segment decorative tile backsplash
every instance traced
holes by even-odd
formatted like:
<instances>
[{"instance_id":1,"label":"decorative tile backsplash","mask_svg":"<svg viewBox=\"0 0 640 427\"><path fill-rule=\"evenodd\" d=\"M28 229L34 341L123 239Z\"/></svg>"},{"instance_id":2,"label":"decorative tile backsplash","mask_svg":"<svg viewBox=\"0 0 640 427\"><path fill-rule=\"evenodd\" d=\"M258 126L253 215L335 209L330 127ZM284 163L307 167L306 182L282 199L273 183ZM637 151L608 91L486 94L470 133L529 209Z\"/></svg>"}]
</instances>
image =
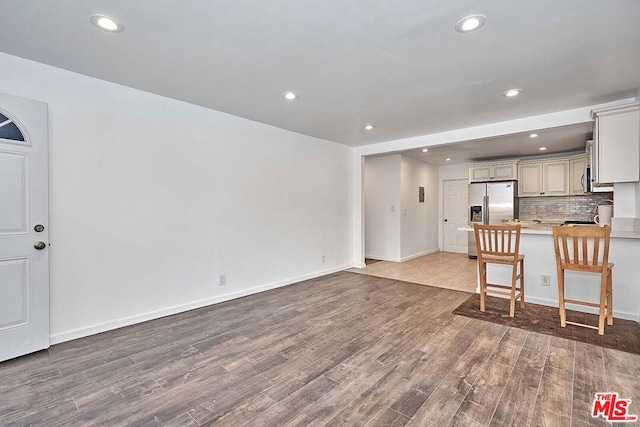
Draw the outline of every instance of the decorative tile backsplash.
<instances>
[{"instance_id":1,"label":"decorative tile backsplash","mask_svg":"<svg viewBox=\"0 0 640 427\"><path fill-rule=\"evenodd\" d=\"M574 196L530 197L519 198L519 218L525 220L539 220L545 222L562 222L568 220L587 221L591 221L596 214L596 207L599 202L613 199L613 193L594 193L586 195Z\"/></svg>"}]
</instances>

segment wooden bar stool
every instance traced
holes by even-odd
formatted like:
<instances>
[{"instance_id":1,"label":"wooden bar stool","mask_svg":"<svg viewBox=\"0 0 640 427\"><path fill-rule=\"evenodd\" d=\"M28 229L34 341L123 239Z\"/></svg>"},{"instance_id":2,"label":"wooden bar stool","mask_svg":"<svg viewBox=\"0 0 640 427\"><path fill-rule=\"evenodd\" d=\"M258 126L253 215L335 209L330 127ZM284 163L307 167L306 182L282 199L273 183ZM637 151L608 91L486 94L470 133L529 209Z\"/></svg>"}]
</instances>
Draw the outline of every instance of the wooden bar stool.
<instances>
[{"instance_id":1,"label":"wooden bar stool","mask_svg":"<svg viewBox=\"0 0 640 427\"><path fill-rule=\"evenodd\" d=\"M524 255L519 254L520 231L521 225L510 226L506 225L483 225L475 223L474 228L476 239L480 285L480 311L485 312L486 297L487 293L505 295L510 296L510 318L515 316L515 302L519 299L521 308L525 308L524 293ZM512 268L511 285L487 283L487 264L493 264L510 265ZM516 286L519 279L519 287Z\"/></svg>"},{"instance_id":2,"label":"wooden bar stool","mask_svg":"<svg viewBox=\"0 0 640 427\"><path fill-rule=\"evenodd\" d=\"M604 321L606 316L608 325L613 325L612 280L612 271L614 264L608 262L610 238L610 226L600 227L586 226L580 227L554 226L553 231L553 236L557 267L559 299L559 311L562 327L566 327L566 323L598 330L599 335L604 335ZM565 270L594 273L601 274L600 304L569 299L564 298L565 279L564 275ZM597 327L585 324L567 321L566 319L565 302L599 308L599 323Z\"/></svg>"}]
</instances>

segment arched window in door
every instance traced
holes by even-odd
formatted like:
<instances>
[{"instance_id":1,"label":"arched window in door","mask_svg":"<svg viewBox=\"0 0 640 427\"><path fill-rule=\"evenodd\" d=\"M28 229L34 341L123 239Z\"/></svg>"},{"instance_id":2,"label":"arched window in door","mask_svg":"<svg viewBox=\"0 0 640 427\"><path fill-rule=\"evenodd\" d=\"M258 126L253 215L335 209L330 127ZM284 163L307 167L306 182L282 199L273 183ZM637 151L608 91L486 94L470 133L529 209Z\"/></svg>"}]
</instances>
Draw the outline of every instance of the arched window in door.
<instances>
[{"instance_id":1,"label":"arched window in door","mask_svg":"<svg viewBox=\"0 0 640 427\"><path fill-rule=\"evenodd\" d=\"M0 113L0 139L2 139L20 142L26 142L24 135L13 120L1 112Z\"/></svg>"}]
</instances>

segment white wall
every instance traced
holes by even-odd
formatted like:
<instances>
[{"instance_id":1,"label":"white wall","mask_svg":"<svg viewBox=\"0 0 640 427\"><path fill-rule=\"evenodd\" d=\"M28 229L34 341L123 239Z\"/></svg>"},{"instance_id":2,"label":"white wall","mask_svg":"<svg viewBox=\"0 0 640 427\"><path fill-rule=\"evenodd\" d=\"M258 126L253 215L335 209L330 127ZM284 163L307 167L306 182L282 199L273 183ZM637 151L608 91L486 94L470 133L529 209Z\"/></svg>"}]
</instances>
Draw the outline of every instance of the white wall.
<instances>
[{"instance_id":1,"label":"white wall","mask_svg":"<svg viewBox=\"0 0 640 427\"><path fill-rule=\"evenodd\" d=\"M433 252L438 251L438 171L437 167L397 154L388 156L365 158L364 172L365 214L365 256L369 258L399 262ZM421 186L425 187L425 203L418 203L418 189Z\"/></svg>"},{"instance_id":2,"label":"white wall","mask_svg":"<svg viewBox=\"0 0 640 427\"><path fill-rule=\"evenodd\" d=\"M402 208L401 223L401 259L402 261L438 251L438 224L439 200L438 167L401 155L401 204ZM425 187L425 203L419 203L419 187Z\"/></svg>"},{"instance_id":3,"label":"white wall","mask_svg":"<svg viewBox=\"0 0 640 427\"><path fill-rule=\"evenodd\" d=\"M48 103L50 139L51 321L52 342L58 342L267 289L351 266L351 178L352 148L310 137L0 53L0 91ZM226 287L217 286L220 274L226 274Z\"/></svg>"},{"instance_id":4,"label":"white wall","mask_svg":"<svg viewBox=\"0 0 640 427\"><path fill-rule=\"evenodd\" d=\"M456 164L450 165L440 166L438 170L440 185L444 180L467 179L469 178L468 166L467 164Z\"/></svg>"},{"instance_id":5,"label":"white wall","mask_svg":"<svg viewBox=\"0 0 640 427\"><path fill-rule=\"evenodd\" d=\"M396 154L391 156L366 158L364 168L365 218L365 253L367 258L391 261L401 261L401 224L400 220L401 208L401 156Z\"/></svg>"},{"instance_id":6,"label":"white wall","mask_svg":"<svg viewBox=\"0 0 640 427\"><path fill-rule=\"evenodd\" d=\"M635 210L638 202L637 199L638 183L613 183L614 192L614 209L613 216L623 218L633 218L638 216L640 214Z\"/></svg>"}]
</instances>

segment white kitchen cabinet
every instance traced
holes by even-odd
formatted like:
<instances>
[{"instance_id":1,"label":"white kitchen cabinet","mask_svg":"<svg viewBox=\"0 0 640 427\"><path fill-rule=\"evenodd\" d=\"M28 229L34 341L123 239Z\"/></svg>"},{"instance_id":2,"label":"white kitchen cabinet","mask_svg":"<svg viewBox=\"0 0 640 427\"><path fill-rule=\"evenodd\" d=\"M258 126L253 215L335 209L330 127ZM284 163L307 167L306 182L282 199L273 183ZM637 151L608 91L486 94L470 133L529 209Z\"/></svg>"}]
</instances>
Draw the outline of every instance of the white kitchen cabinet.
<instances>
[{"instance_id":1,"label":"white kitchen cabinet","mask_svg":"<svg viewBox=\"0 0 640 427\"><path fill-rule=\"evenodd\" d=\"M569 160L560 160L562 161L543 162L543 195L548 196L552 196L569 195Z\"/></svg>"},{"instance_id":2,"label":"white kitchen cabinet","mask_svg":"<svg viewBox=\"0 0 640 427\"><path fill-rule=\"evenodd\" d=\"M509 164L503 164L493 165L492 170L493 174L491 180L506 180L517 179L517 167L516 163L511 163Z\"/></svg>"},{"instance_id":3,"label":"white kitchen cabinet","mask_svg":"<svg viewBox=\"0 0 640 427\"><path fill-rule=\"evenodd\" d=\"M639 106L638 101L627 105L592 111L592 116L595 120L594 131L594 161L592 165L592 177L595 184L623 182L638 182L640 178L640 125Z\"/></svg>"},{"instance_id":4,"label":"white kitchen cabinet","mask_svg":"<svg viewBox=\"0 0 640 427\"><path fill-rule=\"evenodd\" d=\"M570 178L569 187L569 193L572 195L579 195L584 194L584 190L583 183L585 170L588 164L587 155L575 158L569 160L569 174Z\"/></svg>"},{"instance_id":5,"label":"white kitchen cabinet","mask_svg":"<svg viewBox=\"0 0 640 427\"><path fill-rule=\"evenodd\" d=\"M517 179L517 162L508 162L506 163L503 162L499 163L483 164L471 165L469 168L469 182L498 181L513 180Z\"/></svg>"},{"instance_id":6,"label":"white kitchen cabinet","mask_svg":"<svg viewBox=\"0 0 640 427\"><path fill-rule=\"evenodd\" d=\"M551 160L549 161L523 162L518 167L518 195L522 197L559 196L569 194L569 160Z\"/></svg>"},{"instance_id":7,"label":"white kitchen cabinet","mask_svg":"<svg viewBox=\"0 0 640 427\"><path fill-rule=\"evenodd\" d=\"M526 164L522 164L518 166L518 195L521 197L541 196L543 191L542 188L542 163L528 163Z\"/></svg>"},{"instance_id":8,"label":"white kitchen cabinet","mask_svg":"<svg viewBox=\"0 0 640 427\"><path fill-rule=\"evenodd\" d=\"M491 176L491 166L488 165L484 166L473 166L469 168L469 181L474 182L489 181Z\"/></svg>"}]
</instances>

